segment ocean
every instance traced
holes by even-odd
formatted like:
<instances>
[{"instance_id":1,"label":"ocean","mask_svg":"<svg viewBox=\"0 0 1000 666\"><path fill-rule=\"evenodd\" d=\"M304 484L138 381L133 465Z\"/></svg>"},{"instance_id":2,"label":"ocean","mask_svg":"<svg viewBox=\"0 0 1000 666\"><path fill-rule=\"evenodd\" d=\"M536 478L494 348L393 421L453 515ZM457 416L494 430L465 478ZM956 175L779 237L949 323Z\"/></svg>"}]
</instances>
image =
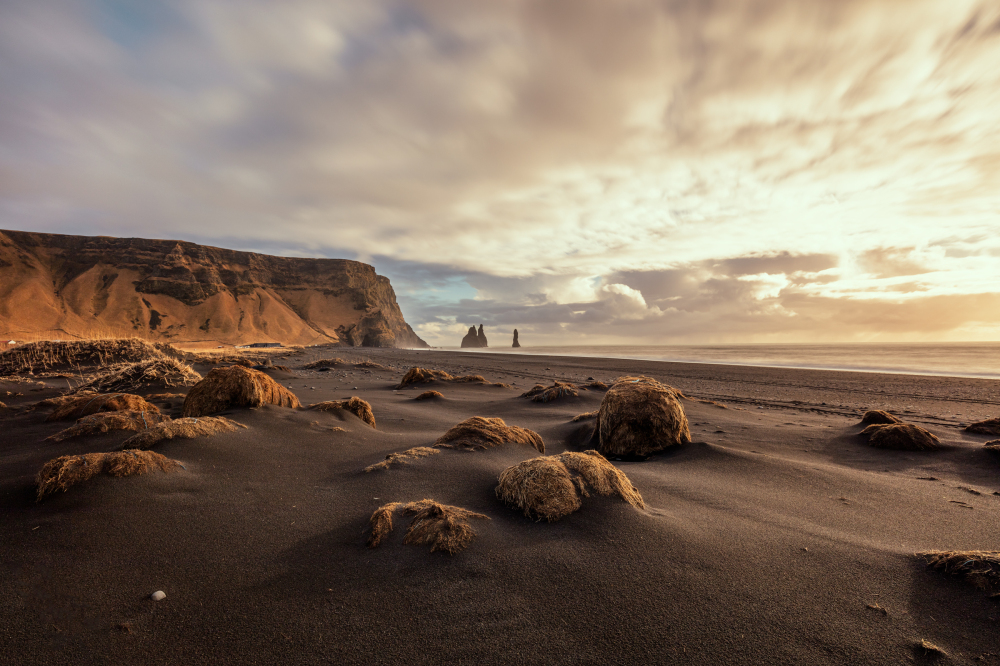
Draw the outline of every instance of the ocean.
<instances>
[{"instance_id":1,"label":"ocean","mask_svg":"<svg viewBox=\"0 0 1000 666\"><path fill-rule=\"evenodd\" d=\"M471 349L441 348L452 351L633 359L678 362L888 373L931 375L994 379L1000 379L1000 342L976 342L972 343L890 343L816 344L675 345L651 346L559 346Z\"/></svg>"}]
</instances>

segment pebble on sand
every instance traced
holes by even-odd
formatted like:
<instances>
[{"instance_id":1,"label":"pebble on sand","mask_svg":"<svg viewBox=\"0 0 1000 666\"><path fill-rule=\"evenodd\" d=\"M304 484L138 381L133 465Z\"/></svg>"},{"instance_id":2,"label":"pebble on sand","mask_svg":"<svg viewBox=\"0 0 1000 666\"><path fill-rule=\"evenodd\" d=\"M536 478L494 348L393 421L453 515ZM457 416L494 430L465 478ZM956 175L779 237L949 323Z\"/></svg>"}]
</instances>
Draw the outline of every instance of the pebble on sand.
<instances>
[{"instance_id":1,"label":"pebble on sand","mask_svg":"<svg viewBox=\"0 0 1000 666\"><path fill-rule=\"evenodd\" d=\"M160 601L166 598L166 594L162 590L158 590L151 594L150 597L153 601Z\"/></svg>"}]
</instances>

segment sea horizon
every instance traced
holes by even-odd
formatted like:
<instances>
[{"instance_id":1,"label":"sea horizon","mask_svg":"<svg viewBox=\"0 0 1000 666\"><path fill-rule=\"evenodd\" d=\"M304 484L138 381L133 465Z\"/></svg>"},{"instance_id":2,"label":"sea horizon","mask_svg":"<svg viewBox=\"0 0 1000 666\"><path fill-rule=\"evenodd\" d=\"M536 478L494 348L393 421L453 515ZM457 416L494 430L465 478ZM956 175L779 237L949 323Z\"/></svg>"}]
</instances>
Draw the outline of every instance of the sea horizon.
<instances>
[{"instance_id":1,"label":"sea horizon","mask_svg":"<svg viewBox=\"0 0 1000 666\"><path fill-rule=\"evenodd\" d=\"M1000 342L961 342L879 343L855 342L851 343L750 343L719 345L563 345L553 346L465 348L455 347L431 347L437 351L449 351L572 357L612 358L655 361L760 367L956 377L1000 380Z\"/></svg>"}]
</instances>

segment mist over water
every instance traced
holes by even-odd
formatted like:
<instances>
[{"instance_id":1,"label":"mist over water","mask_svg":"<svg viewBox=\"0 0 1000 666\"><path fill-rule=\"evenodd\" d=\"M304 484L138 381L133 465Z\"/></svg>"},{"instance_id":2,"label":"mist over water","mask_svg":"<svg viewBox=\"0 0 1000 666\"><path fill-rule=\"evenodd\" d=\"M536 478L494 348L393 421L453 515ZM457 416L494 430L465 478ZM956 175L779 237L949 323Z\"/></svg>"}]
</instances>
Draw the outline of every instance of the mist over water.
<instances>
[{"instance_id":1,"label":"mist over water","mask_svg":"<svg viewBox=\"0 0 1000 666\"><path fill-rule=\"evenodd\" d=\"M623 346L558 346L524 347L518 349L498 348L455 350L476 352L633 359L644 360L832 370L895 373L1000 379L1000 342L974 343L915 343L787 344Z\"/></svg>"}]
</instances>

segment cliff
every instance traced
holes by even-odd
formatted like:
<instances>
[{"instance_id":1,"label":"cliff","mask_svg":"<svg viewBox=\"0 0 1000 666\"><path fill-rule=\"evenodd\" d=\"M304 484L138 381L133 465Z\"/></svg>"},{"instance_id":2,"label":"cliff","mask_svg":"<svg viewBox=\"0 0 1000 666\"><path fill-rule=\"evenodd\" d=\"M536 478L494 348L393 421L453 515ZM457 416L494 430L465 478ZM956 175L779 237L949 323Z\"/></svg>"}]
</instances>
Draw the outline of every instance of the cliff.
<instances>
[{"instance_id":1,"label":"cliff","mask_svg":"<svg viewBox=\"0 0 1000 666\"><path fill-rule=\"evenodd\" d=\"M279 342L286 344L337 343L350 346L427 347L404 320L388 278L377 275L370 265L348 260L281 257L229 250L180 241L62 235L0 230L0 337L46 336L64 338L87 337L96 333L127 334L173 342L213 341L222 343Z\"/></svg>"}]
</instances>

